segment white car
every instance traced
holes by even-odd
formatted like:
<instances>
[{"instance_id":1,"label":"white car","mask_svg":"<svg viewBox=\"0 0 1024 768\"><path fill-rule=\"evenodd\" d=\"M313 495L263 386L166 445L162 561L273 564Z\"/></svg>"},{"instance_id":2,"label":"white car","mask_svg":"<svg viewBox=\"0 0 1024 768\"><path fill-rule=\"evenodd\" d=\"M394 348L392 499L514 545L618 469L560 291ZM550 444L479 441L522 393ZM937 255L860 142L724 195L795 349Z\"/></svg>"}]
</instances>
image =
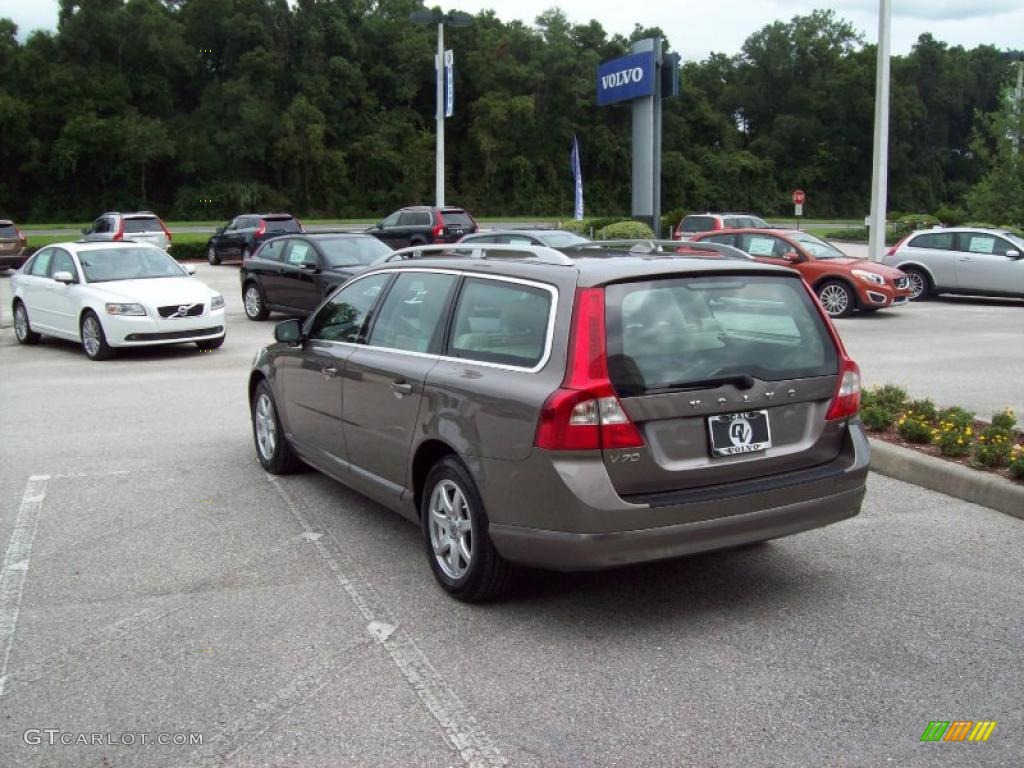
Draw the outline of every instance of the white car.
<instances>
[{"instance_id":1,"label":"white car","mask_svg":"<svg viewBox=\"0 0 1024 768\"><path fill-rule=\"evenodd\" d=\"M11 278L15 334L20 344L35 344L42 334L81 342L85 354L92 360L108 359L117 348L194 342L202 351L221 347L225 338L224 297L193 277L193 268L182 266L156 246L127 242L58 243L41 249Z\"/></svg>"}]
</instances>

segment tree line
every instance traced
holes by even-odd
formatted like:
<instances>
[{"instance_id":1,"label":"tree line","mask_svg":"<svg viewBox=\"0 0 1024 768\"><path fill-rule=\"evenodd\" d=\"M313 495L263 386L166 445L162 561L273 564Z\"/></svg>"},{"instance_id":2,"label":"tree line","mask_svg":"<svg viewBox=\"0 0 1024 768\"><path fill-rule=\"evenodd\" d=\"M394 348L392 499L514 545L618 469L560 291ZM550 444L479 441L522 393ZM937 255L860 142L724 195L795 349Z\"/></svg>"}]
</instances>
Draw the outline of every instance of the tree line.
<instances>
[{"instance_id":1,"label":"tree line","mask_svg":"<svg viewBox=\"0 0 1024 768\"><path fill-rule=\"evenodd\" d=\"M422 0L116 0L61 0L56 32L36 32L20 43L14 23L0 18L0 213L31 221L88 219L101 210L149 208L176 218L221 218L245 209L286 209L302 215L378 216L401 205L433 200L435 29L409 23ZM662 209L737 209L776 215L789 210L789 192L798 187L807 190L809 216L862 216L869 208L875 51L850 24L825 10L768 25L750 36L737 54L718 53L681 67L681 97L664 101ZM481 12L465 28L446 28L446 43L455 51L455 115L446 123L446 198L481 215L551 215L573 211L569 153L572 135L579 136L587 215L629 212L631 108L595 106L597 63L627 53L632 41L662 32L637 26L630 36L609 35L597 21L572 24L560 10L549 10L529 25ZM922 35L910 53L893 59L889 204L898 211L1003 212L1021 175L1009 143L1015 118L1007 101L1013 57L989 45L967 50Z\"/></svg>"}]
</instances>

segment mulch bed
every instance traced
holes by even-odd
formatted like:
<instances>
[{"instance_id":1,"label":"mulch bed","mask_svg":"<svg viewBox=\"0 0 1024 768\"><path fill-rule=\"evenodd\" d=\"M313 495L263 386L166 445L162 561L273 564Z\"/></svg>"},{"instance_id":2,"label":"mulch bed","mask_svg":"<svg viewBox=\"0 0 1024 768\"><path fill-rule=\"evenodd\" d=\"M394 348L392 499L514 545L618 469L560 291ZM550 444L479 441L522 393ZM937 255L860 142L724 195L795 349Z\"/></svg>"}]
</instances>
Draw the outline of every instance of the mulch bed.
<instances>
[{"instance_id":1,"label":"mulch bed","mask_svg":"<svg viewBox=\"0 0 1024 768\"><path fill-rule=\"evenodd\" d=\"M991 469L986 467L976 467L971 464L971 456L957 457L950 457L942 454L937 445L916 443L905 440L897 431L895 424L891 428L882 431L866 430L869 436L905 448L979 471L997 475L1018 483L1023 482L1011 476L1008 468ZM992 424L987 422L974 420L974 431L976 435ZM1014 430L1016 444L1024 445L1024 434L1018 430Z\"/></svg>"}]
</instances>

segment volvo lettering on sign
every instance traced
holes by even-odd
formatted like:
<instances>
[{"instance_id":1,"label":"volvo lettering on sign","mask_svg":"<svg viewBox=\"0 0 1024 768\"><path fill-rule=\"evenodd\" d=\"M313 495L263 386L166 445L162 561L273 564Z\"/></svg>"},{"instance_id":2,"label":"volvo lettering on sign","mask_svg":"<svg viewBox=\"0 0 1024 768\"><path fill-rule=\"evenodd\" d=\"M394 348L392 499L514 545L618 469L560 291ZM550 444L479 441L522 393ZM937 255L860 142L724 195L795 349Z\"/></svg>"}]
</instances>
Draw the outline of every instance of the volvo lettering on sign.
<instances>
[{"instance_id":1,"label":"volvo lettering on sign","mask_svg":"<svg viewBox=\"0 0 1024 768\"><path fill-rule=\"evenodd\" d=\"M597 74L597 105L605 105L652 95L654 91L654 61L653 52L642 52L603 63L599 66Z\"/></svg>"}]
</instances>

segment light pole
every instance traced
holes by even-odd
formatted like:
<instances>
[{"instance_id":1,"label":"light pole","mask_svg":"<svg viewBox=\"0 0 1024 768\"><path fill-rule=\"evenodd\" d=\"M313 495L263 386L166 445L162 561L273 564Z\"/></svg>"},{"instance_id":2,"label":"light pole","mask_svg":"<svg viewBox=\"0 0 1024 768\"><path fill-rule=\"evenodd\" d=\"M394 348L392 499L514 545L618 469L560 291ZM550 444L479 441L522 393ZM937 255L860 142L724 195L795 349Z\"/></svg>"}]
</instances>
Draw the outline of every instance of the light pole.
<instances>
[{"instance_id":1,"label":"light pole","mask_svg":"<svg viewBox=\"0 0 1024 768\"><path fill-rule=\"evenodd\" d=\"M467 26L472 21L472 15L455 11L445 14L438 8L431 10L419 10L410 14L410 22L417 24L437 24L437 51L435 61L436 83L436 139L435 206L444 207L444 136L445 104L444 81L445 74L444 59L445 55L443 30L445 23L457 27Z\"/></svg>"},{"instance_id":2,"label":"light pole","mask_svg":"<svg viewBox=\"0 0 1024 768\"><path fill-rule=\"evenodd\" d=\"M869 237L869 259L880 262L885 248L888 169L890 69L891 0L880 0L879 11L879 29L876 68L875 116L871 207Z\"/></svg>"}]
</instances>

